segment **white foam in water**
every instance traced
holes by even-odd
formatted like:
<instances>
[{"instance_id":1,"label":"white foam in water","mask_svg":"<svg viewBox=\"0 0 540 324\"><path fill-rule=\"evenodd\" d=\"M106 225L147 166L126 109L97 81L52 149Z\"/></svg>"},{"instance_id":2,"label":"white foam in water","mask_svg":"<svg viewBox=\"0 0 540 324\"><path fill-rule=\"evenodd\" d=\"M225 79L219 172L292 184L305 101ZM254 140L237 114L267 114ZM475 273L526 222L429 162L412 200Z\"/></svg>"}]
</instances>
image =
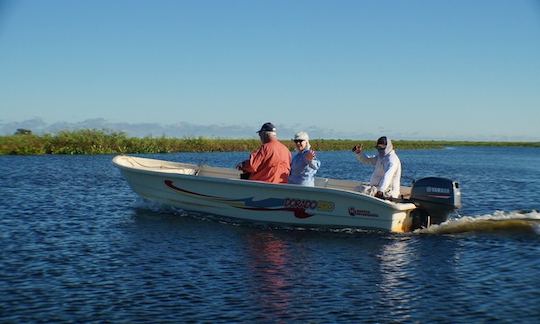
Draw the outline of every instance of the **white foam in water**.
<instances>
[{"instance_id":1,"label":"white foam in water","mask_svg":"<svg viewBox=\"0 0 540 324\"><path fill-rule=\"evenodd\" d=\"M540 212L533 210L529 212L517 211L508 212L502 211L496 211L492 214L488 214L476 216L465 216L458 218L450 219L439 225L434 225L426 229L415 230L416 233L436 233L440 234L447 233L478 232L509 231L523 231L534 232L540 235Z\"/></svg>"},{"instance_id":2,"label":"white foam in water","mask_svg":"<svg viewBox=\"0 0 540 324\"><path fill-rule=\"evenodd\" d=\"M135 208L137 208L146 209L156 213L163 213L179 215L183 216L187 215L187 212L179 208L174 207L156 202L148 200L142 198L138 198L135 203Z\"/></svg>"}]
</instances>

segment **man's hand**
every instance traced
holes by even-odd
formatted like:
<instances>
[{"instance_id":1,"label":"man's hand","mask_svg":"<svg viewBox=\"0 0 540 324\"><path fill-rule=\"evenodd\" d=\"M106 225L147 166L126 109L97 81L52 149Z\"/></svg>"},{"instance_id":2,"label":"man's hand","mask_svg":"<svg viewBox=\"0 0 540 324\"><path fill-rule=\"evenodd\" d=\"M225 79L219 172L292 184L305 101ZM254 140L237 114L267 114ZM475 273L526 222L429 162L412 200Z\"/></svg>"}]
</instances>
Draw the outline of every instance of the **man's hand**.
<instances>
[{"instance_id":1,"label":"man's hand","mask_svg":"<svg viewBox=\"0 0 540 324\"><path fill-rule=\"evenodd\" d=\"M357 154L361 154L363 150L363 145L361 144L359 145L355 145L352 149L353 152Z\"/></svg>"},{"instance_id":2,"label":"man's hand","mask_svg":"<svg viewBox=\"0 0 540 324\"><path fill-rule=\"evenodd\" d=\"M311 150L309 151L305 154L305 159L306 157L307 161L312 161L315 157L316 156L315 151Z\"/></svg>"},{"instance_id":3,"label":"man's hand","mask_svg":"<svg viewBox=\"0 0 540 324\"><path fill-rule=\"evenodd\" d=\"M236 169L239 170L243 171L244 162L246 161L241 161L243 162L239 162L236 166Z\"/></svg>"}]
</instances>

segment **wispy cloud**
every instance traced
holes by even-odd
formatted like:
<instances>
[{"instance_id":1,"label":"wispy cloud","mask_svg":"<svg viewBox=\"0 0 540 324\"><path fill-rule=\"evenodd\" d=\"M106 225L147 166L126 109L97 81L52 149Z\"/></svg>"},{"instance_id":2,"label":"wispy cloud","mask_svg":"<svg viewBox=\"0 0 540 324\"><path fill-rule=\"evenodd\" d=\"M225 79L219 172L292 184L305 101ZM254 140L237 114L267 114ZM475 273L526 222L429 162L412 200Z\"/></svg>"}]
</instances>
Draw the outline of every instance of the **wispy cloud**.
<instances>
[{"instance_id":1,"label":"wispy cloud","mask_svg":"<svg viewBox=\"0 0 540 324\"><path fill-rule=\"evenodd\" d=\"M187 122L179 122L165 125L157 123L120 123L108 121L102 118L90 119L79 122L64 122L46 123L42 118L35 118L18 122L4 122L0 121L0 134L5 135L13 134L19 128L29 129L36 134L55 133L66 130L91 129L98 129L110 131L119 131L127 133L130 136L141 137L150 136L157 137L161 136L176 137L194 137L231 138L249 138L256 137L256 132L261 125L218 125L214 124L208 125L199 125ZM370 134L357 134L342 132L315 126L307 127L301 127L297 125L289 126L278 126L278 133L281 138L285 138L292 137L294 133L301 130L308 131L313 138L353 138L374 137Z\"/></svg>"},{"instance_id":2,"label":"wispy cloud","mask_svg":"<svg viewBox=\"0 0 540 324\"><path fill-rule=\"evenodd\" d=\"M63 122L47 123L40 117L27 120L14 122L5 122L0 120L0 135L10 135L20 128L29 129L36 134L53 134L64 130L95 129L125 132L128 136L139 137L158 137L162 136L171 137L199 137L222 138L254 138L260 125L230 125L220 124L200 125L187 122L179 122L168 124L146 123L111 122L101 118L89 119L78 122ZM395 139L426 140L504 141L539 141L540 139L532 136L512 136L501 134L496 135L490 134L445 135L429 136L414 128L408 133L399 132L380 129L377 133L366 131L353 132L330 129L319 126L306 126L298 124L286 125L277 125L279 138L284 139L292 138L293 134L299 131L307 131L311 138L338 139L374 139L380 136L385 135Z\"/></svg>"}]
</instances>

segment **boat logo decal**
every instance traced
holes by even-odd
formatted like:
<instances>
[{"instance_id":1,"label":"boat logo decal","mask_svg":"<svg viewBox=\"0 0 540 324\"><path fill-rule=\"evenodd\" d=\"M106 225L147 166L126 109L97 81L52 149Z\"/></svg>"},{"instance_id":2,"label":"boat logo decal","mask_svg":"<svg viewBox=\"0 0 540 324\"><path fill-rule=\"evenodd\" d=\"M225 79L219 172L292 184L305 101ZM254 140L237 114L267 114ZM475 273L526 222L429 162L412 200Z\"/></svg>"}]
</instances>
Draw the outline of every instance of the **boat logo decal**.
<instances>
[{"instance_id":1,"label":"boat logo decal","mask_svg":"<svg viewBox=\"0 0 540 324\"><path fill-rule=\"evenodd\" d=\"M255 200L254 197L249 197L237 199L231 199L194 192L176 186L172 180L164 180L165 185L177 192L187 195L193 196L202 199L213 200L211 201L222 203L235 208L252 210L257 211L288 211L293 212L294 216L298 218L307 218L313 216L314 214L307 211L308 210L332 211L335 207L335 203L328 201L320 201L304 199L288 198L270 198L258 200Z\"/></svg>"},{"instance_id":2,"label":"boat logo decal","mask_svg":"<svg viewBox=\"0 0 540 324\"><path fill-rule=\"evenodd\" d=\"M358 209L354 207L349 207L348 212L350 216L358 216L373 217L377 217L380 215L372 213L368 210L360 209Z\"/></svg>"},{"instance_id":3,"label":"boat logo decal","mask_svg":"<svg viewBox=\"0 0 540 324\"><path fill-rule=\"evenodd\" d=\"M289 198L285 198L284 206L287 207L308 209L324 211L330 211L334 210L335 206L334 202L328 201L324 201L320 200L320 201L304 199Z\"/></svg>"},{"instance_id":4,"label":"boat logo decal","mask_svg":"<svg viewBox=\"0 0 540 324\"><path fill-rule=\"evenodd\" d=\"M426 189L427 192L432 193L437 193L448 194L450 193L450 189L448 188L443 188L427 186Z\"/></svg>"}]
</instances>

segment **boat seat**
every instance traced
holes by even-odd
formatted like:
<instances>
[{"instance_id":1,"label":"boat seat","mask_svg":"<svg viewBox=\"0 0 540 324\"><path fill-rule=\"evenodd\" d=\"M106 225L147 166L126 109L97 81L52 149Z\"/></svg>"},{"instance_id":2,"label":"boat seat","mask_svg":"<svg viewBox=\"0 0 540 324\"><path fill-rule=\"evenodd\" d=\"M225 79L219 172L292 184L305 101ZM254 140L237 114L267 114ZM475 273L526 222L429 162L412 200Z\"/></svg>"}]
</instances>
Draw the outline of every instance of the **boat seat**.
<instances>
[{"instance_id":1,"label":"boat seat","mask_svg":"<svg viewBox=\"0 0 540 324\"><path fill-rule=\"evenodd\" d=\"M400 189L400 195L405 199L409 199L410 197L412 187L411 189L411 187L401 186Z\"/></svg>"},{"instance_id":2,"label":"boat seat","mask_svg":"<svg viewBox=\"0 0 540 324\"><path fill-rule=\"evenodd\" d=\"M197 175L201 176L216 177L221 178L236 179L240 179L240 171L233 169L215 167L205 166L201 166L198 170L198 171Z\"/></svg>"},{"instance_id":3,"label":"boat seat","mask_svg":"<svg viewBox=\"0 0 540 324\"><path fill-rule=\"evenodd\" d=\"M326 188L339 189L352 191L359 192L364 192L364 186L370 184L351 180L344 180L323 178L315 177L315 187ZM401 186L400 189L400 195L405 199L409 199L411 192L411 187Z\"/></svg>"},{"instance_id":4,"label":"boat seat","mask_svg":"<svg viewBox=\"0 0 540 324\"><path fill-rule=\"evenodd\" d=\"M196 169L190 168L181 168L177 169L169 171L168 172L180 174L191 175L195 175L197 171ZM160 170L163 171L165 170ZM166 169L165 171L167 171Z\"/></svg>"},{"instance_id":5,"label":"boat seat","mask_svg":"<svg viewBox=\"0 0 540 324\"><path fill-rule=\"evenodd\" d=\"M347 190L352 191L361 191L361 183L356 181L348 180L331 179L325 178L316 178L315 181L315 186L318 187L337 189Z\"/></svg>"},{"instance_id":6,"label":"boat seat","mask_svg":"<svg viewBox=\"0 0 540 324\"><path fill-rule=\"evenodd\" d=\"M323 188L327 186L328 179L326 178L315 177L314 186L317 187L321 187Z\"/></svg>"}]
</instances>

